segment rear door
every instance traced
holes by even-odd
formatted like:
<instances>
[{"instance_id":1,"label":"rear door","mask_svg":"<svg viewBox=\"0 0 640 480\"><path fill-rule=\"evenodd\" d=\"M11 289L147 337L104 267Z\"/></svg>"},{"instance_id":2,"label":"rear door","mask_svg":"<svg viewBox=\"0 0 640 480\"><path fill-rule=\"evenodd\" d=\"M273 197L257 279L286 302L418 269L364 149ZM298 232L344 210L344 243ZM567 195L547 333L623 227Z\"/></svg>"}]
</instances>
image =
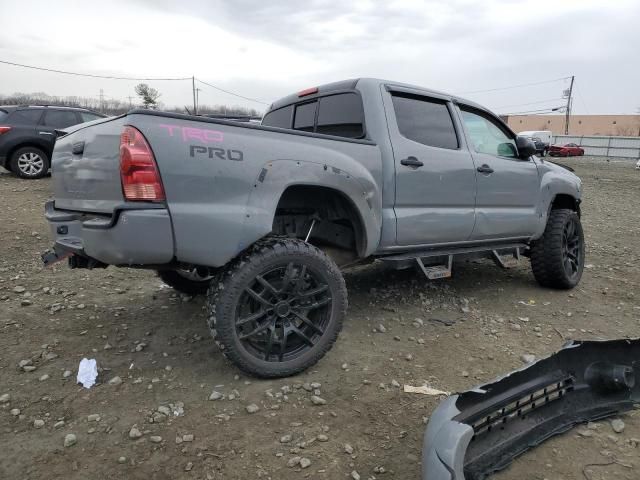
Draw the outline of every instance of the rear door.
<instances>
[{"instance_id":1,"label":"rear door","mask_svg":"<svg viewBox=\"0 0 640 480\"><path fill-rule=\"evenodd\" d=\"M11 130L1 138L8 144L12 144L10 148L26 140L30 140L36 135L36 126L40 120L43 109L39 108L23 108L25 109L16 110L9 114L6 119L6 123L11 126Z\"/></svg>"},{"instance_id":2,"label":"rear door","mask_svg":"<svg viewBox=\"0 0 640 480\"><path fill-rule=\"evenodd\" d=\"M533 234L538 225L538 215L536 209L539 197L539 181L537 167L532 157L523 161L518 156L514 135L495 118L486 112L460 104L460 113L477 171L476 223L471 240L497 239L529 236Z\"/></svg>"},{"instance_id":3,"label":"rear door","mask_svg":"<svg viewBox=\"0 0 640 480\"><path fill-rule=\"evenodd\" d=\"M411 89L400 88L396 90L388 87L388 91L383 92L390 136L392 140L396 177L395 211L397 222L397 245L415 245L457 242L468 240L474 227L476 186L474 163L469 151L465 148L460 126L453 112L453 105L444 97L427 95Z\"/></svg>"}]
</instances>

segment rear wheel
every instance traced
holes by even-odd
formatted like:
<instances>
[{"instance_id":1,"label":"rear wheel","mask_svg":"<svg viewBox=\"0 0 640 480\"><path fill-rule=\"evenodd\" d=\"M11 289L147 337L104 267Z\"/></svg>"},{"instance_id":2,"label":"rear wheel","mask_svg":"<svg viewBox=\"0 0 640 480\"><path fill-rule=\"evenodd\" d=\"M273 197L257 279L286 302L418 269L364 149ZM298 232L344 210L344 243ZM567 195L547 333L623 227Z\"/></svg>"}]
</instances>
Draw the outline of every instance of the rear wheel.
<instances>
[{"instance_id":1,"label":"rear wheel","mask_svg":"<svg viewBox=\"0 0 640 480\"><path fill-rule=\"evenodd\" d=\"M35 179L44 177L48 172L50 164L49 156L44 152L37 148L28 146L20 148L13 153L10 160L11 171L21 178L28 179Z\"/></svg>"},{"instance_id":2,"label":"rear wheel","mask_svg":"<svg viewBox=\"0 0 640 480\"><path fill-rule=\"evenodd\" d=\"M295 374L312 366L329 351L335 342L341 329L347 306L347 294L344 280L337 265L319 249L299 239L272 237L258 242L231 264L216 283L211 285L207 300L209 315L208 324L214 338L225 356L247 373L266 378L282 377Z\"/></svg>"},{"instance_id":3,"label":"rear wheel","mask_svg":"<svg viewBox=\"0 0 640 480\"><path fill-rule=\"evenodd\" d=\"M585 255L584 235L578 214L572 210L564 209L559 209L551 211L543 236L532 244L530 256L533 274L540 285L547 287L559 289L569 289L574 287L579 283L583 271Z\"/></svg>"},{"instance_id":4,"label":"rear wheel","mask_svg":"<svg viewBox=\"0 0 640 480\"><path fill-rule=\"evenodd\" d=\"M193 269L163 270L156 271L162 281L176 290L184 294L193 295L206 294L210 284L214 277L208 269L191 268Z\"/></svg>"}]
</instances>

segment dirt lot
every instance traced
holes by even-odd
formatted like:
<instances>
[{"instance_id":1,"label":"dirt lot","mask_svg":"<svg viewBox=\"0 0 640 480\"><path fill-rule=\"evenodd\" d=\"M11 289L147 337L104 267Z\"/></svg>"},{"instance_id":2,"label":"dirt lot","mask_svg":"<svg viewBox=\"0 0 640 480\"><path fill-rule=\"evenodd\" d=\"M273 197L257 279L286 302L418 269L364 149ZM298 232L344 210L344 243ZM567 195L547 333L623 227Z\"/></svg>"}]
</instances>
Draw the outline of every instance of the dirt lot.
<instances>
[{"instance_id":1,"label":"dirt lot","mask_svg":"<svg viewBox=\"0 0 640 480\"><path fill-rule=\"evenodd\" d=\"M548 291L536 285L527 261L505 273L488 262L460 264L451 280L428 282L415 271L394 272L375 264L346 274L350 298L349 317L336 347L311 371L290 379L262 381L244 376L222 358L211 340L205 325L202 299L179 297L150 272L111 268L97 271L69 270L64 264L44 271L38 254L50 246L42 213L51 180L25 181L0 173L0 394L10 394L9 401L0 405L0 479L99 479L106 478L161 479L177 478L224 479L376 478L419 479L423 425L439 399L401 392L397 384L429 385L446 390L464 390L522 365L521 354L547 355L562 346L564 338L639 337L640 227L640 176L631 163L608 163L600 159L568 160L585 182L584 223L588 245L587 267L580 287L570 292ZM640 414L624 415L625 431L616 435L607 421L572 430L523 456L496 478L539 479L636 479L640 477ZM95 358L100 368L99 384L87 391L74 381L81 358ZM286 466L295 455L311 460L307 469ZM75 433L77 444L64 447L65 435ZM313 405L309 398L316 392L327 405ZM220 400L208 400L214 390L224 395ZM259 406L257 413L247 413L250 403ZM121 384L108 383L117 375Z\"/></svg>"}]
</instances>

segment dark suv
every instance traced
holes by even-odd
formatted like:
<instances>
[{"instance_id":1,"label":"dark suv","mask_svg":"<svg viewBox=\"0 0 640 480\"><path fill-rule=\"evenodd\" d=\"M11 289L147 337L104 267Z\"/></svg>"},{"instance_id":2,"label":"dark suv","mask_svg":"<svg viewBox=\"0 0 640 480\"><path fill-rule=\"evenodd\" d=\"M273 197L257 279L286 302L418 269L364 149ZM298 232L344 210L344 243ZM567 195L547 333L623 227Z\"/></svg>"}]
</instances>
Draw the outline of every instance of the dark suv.
<instances>
[{"instance_id":1,"label":"dark suv","mask_svg":"<svg viewBox=\"0 0 640 480\"><path fill-rule=\"evenodd\" d=\"M106 116L81 108L42 106L26 106L0 106L0 165L20 177L28 179L40 178L47 174L50 166L50 160L56 137L56 131L81 123L99 119Z\"/></svg>"}]
</instances>

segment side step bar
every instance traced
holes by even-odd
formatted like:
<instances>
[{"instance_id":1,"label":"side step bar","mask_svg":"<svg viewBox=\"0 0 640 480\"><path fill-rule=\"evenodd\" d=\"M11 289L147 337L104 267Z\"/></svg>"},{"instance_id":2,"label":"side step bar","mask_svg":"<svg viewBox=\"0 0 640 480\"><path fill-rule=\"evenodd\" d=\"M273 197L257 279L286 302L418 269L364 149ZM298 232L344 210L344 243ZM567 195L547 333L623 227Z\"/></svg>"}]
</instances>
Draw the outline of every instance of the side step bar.
<instances>
[{"instance_id":1,"label":"side step bar","mask_svg":"<svg viewBox=\"0 0 640 480\"><path fill-rule=\"evenodd\" d=\"M521 251L529 247L523 243L512 243L510 244L484 245L446 249L439 249L423 250L381 257L380 260L390 263L394 263L401 267L409 266L411 261L415 260L421 270L429 280L451 277L453 260L454 256L470 256L478 258L484 257L490 258L500 267L505 269L510 268L516 264L520 259ZM425 265L424 259L433 258L436 257L444 257L440 260L447 260L443 263L431 264ZM504 259L503 254L507 254L513 257L512 259Z\"/></svg>"}]
</instances>

